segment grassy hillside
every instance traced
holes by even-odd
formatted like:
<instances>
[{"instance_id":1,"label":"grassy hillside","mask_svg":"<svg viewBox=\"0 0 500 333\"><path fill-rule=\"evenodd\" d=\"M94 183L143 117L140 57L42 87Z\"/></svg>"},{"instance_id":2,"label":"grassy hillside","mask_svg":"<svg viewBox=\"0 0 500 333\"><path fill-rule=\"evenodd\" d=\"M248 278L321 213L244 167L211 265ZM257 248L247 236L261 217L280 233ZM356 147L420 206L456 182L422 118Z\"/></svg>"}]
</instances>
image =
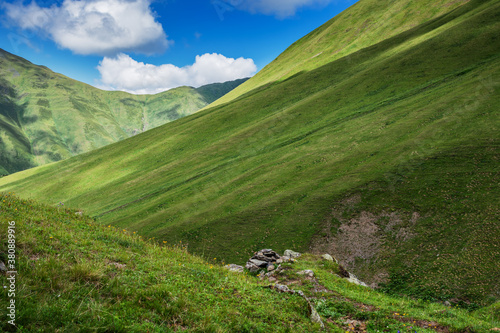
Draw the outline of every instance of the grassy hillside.
<instances>
[{"instance_id":1,"label":"grassy hillside","mask_svg":"<svg viewBox=\"0 0 500 333\"><path fill-rule=\"evenodd\" d=\"M371 46L392 37L451 11L469 1L467 0L460 0L454 1L442 0L401 1L381 0L364 0L355 4L326 23L293 44L249 81L219 99L212 106L219 105L230 101L263 85L282 81L299 73L312 70Z\"/></svg>"},{"instance_id":2,"label":"grassy hillside","mask_svg":"<svg viewBox=\"0 0 500 333\"><path fill-rule=\"evenodd\" d=\"M103 224L126 228L168 243L182 241L191 252L241 263L254 251L266 246L282 252L287 246L299 250L323 251L328 248L345 265L369 283L382 286L389 292L410 294L429 299L449 300L470 308L497 300L499 296L500 227L498 223L499 126L500 20L500 3L496 1L471 1L446 14L312 70L301 72L286 80L259 87L231 102L205 110L113 145L54 164L22 172L0 179L0 189L52 203L64 202L68 206L83 209ZM362 1L343 15L363 7L366 2ZM434 6L422 6L420 10L434 12Z\"/></svg>"},{"instance_id":3,"label":"grassy hillside","mask_svg":"<svg viewBox=\"0 0 500 333\"><path fill-rule=\"evenodd\" d=\"M154 244L127 230L95 224L94 220L62 207L52 208L6 194L0 196L0 234L7 235L8 222L15 221L16 238L16 298L9 297L9 288L0 288L0 305L4 310L11 298L16 300L16 330L8 323L3 310L0 326L2 332L201 332L320 332L319 324L310 322L306 300L296 295L279 293L266 287L273 283L248 274L229 272L213 261L190 255L182 244ZM284 271L277 275L278 283L303 291L320 314L327 332L415 332L487 332L492 328L500 326L498 304L472 313L453 307L383 295L370 289L354 285L339 277L339 265L311 255L303 255L293 263L282 264ZM0 246L0 260L6 262L7 239L3 237ZM296 273L305 269L314 270L313 279ZM0 274L0 285L10 285L5 274Z\"/></svg>"},{"instance_id":4,"label":"grassy hillside","mask_svg":"<svg viewBox=\"0 0 500 333\"><path fill-rule=\"evenodd\" d=\"M189 87L182 87L153 95L134 95L122 92L103 91L53 72L44 66L36 66L25 60L0 49L0 176L36 166L60 160L110 144L193 113L228 92L244 80L206 86L196 89Z\"/></svg>"}]
</instances>

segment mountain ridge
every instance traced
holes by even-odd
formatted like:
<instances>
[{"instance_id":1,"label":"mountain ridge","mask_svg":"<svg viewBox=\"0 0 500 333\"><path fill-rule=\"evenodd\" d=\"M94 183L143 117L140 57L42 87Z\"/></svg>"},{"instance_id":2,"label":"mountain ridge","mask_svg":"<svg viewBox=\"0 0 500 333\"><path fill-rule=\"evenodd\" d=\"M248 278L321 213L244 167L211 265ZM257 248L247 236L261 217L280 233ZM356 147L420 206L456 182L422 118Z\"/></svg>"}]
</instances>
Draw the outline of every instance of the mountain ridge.
<instances>
[{"instance_id":1,"label":"mountain ridge","mask_svg":"<svg viewBox=\"0 0 500 333\"><path fill-rule=\"evenodd\" d=\"M2 157L0 161L0 172L5 174L67 158L126 138L195 112L247 79L242 79L230 82L196 88L184 86L153 95L137 95L116 91L104 91L54 72L44 66L37 66L26 60L0 49L1 116L2 133L0 133Z\"/></svg>"}]
</instances>

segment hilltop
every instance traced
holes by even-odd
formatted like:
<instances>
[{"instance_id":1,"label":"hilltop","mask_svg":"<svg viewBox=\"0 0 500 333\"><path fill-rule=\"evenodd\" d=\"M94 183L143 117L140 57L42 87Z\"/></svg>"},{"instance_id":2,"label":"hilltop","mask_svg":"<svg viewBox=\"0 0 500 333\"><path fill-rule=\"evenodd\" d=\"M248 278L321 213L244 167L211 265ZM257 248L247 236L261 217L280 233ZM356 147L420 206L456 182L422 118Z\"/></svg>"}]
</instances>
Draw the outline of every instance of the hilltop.
<instances>
[{"instance_id":1,"label":"hilltop","mask_svg":"<svg viewBox=\"0 0 500 333\"><path fill-rule=\"evenodd\" d=\"M123 92L103 91L54 72L44 66L37 66L24 59L0 49L0 176L60 160L110 144L191 114L197 111L242 83L245 79L204 86L197 89L190 87L181 87L153 95L135 95Z\"/></svg>"},{"instance_id":2,"label":"hilltop","mask_svg":"<svg viewBox=\"0 0 500 333\"><path fill-rule=\"evenodd\" d=\"M499 180L498 75L500 71L499 1L437 2L431 5L414 1L383 2L374 7L374 2L362 0L325 26L305 37L300 46L284 52L297 61L305 57L298 51L317 47L316 34L333 26L363 27L363 21L353 14L367 12L378 15L400 7L402 14L387 17L382 30L373 29L353 36L345 55L309 66L309 62L294 69L295 74L284 79L265 83L257 75L239 88L257 86L233 99L112 145L53 164L32 169L0 179L0 191L10 191L51 204L62 202L67 206L82 209L102 224L130 230L161 241L188 244L190 253L243 263L253 251L268 247L280 252L288 248L316 253L329 252L363 280L392 294L405 294L429 300L449 301L471 310L498 301L500 272ZM338 34L325 34L321 46L337 42ZM278 59L265 72L280 72ZM421 13L413 20L412 9ZM392 26L395 34L385 33Z\"/></svg>"}]
</instances>

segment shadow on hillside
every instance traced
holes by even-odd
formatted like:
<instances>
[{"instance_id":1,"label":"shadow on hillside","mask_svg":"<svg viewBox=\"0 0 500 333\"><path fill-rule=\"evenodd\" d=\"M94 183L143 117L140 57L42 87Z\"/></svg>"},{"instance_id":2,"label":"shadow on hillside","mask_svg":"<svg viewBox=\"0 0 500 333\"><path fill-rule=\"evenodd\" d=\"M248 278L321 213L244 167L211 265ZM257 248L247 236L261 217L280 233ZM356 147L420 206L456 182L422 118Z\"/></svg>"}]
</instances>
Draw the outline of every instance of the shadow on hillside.
<instances>
[{"instance_id":1,"label":"shadow on hillside","mask_svg":"<svg viewBox=\"0 0 500 333\"><path fill-rule=\"evenodd\" d=\"M28 169L35 166L31 157L31 144L29 140L23 133L20 118L25 113L26 107L26 103L22 105L17 104L18 96L14 87L4 79L0 77L0 131L2 132L0 136L0 173L12 173ZM8 142L4 142L6 138Z\"/></svg>"}]
</instances>

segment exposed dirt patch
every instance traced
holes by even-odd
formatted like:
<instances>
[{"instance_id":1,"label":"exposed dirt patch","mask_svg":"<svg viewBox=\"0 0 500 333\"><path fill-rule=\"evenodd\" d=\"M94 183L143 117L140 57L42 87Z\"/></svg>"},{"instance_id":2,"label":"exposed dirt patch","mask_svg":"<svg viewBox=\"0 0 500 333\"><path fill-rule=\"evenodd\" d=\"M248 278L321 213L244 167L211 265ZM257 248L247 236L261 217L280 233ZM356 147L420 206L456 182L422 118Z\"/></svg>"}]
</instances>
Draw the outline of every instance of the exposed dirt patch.
<instances>
[{"instance_id":1,"label":"exposed dirt patch","mask_svg":"<svg viewBox=\"0 0 500 333\"><path fill-rule=\"evenodd\" d=\"M433 329L437 332L447 333L451 331L448 327L438 324L440 323L429 321L416 319L408 317L402 316L398 313L394 313L393 318L401 322L406 323L412 326L415 326L421 328Z\"/></svg>"},{"instance_id":2,"label":"exposed dirt patch","mask_svg":"<svg viewBox=\"0 0 500 333\"><path fill-rule=\"evenodd\" d=\"M400 243L405 242L415 237L413 228L422 216L417 212L388 212L384 211L376 213L368 211L358 211L356 208L363 198L357 194L345 198L333 205L331 212L325 219L322 231L311 241L310 252L317 254L328 253L332 255L348 270L353 272L372 287L376 288L380 282L387 282L389 274L383 267L377 266L375 270L370 263L377 261L381 252L390 252L395 242Z\"/></svg>"}]
</instances>

